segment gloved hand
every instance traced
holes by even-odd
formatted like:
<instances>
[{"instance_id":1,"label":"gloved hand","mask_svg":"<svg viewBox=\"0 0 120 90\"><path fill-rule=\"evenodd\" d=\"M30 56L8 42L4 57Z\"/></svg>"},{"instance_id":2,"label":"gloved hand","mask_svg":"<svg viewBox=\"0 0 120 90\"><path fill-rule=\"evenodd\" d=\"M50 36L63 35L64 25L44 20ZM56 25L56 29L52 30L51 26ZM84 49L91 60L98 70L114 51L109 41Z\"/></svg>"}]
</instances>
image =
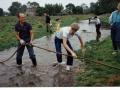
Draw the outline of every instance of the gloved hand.
<instances>
[{"instance_id":1,"label":"gloved hand","mask_svg":"<svg viewBox=\"0 0 120 90\"><path fill-rule=\"evenodd\" d=\"M22 39L21 38L20 43L23 45L25 45L25 41Z\"/></svg>"}]
</instances>

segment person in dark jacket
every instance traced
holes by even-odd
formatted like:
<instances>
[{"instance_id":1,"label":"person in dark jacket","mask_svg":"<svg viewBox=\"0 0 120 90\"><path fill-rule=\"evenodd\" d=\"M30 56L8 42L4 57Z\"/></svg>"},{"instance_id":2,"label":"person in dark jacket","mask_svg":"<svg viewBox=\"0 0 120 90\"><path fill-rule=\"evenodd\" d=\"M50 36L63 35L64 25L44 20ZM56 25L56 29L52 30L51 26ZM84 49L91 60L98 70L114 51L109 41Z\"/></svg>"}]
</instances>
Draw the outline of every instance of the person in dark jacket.
<instances>
[{"instance_id":1,"label":"person in dark jacket","mask_svg":"<svg viewBox=\"0 0 120 90\"><path fill-rule=\"evenodd\" d=\"M53 24L51 24L51 20L50 15L49 17L47 13L44 13L46 26L46 31L52 33L51 28L50 30L50 26Z\"/></svg>"}]
</instances>

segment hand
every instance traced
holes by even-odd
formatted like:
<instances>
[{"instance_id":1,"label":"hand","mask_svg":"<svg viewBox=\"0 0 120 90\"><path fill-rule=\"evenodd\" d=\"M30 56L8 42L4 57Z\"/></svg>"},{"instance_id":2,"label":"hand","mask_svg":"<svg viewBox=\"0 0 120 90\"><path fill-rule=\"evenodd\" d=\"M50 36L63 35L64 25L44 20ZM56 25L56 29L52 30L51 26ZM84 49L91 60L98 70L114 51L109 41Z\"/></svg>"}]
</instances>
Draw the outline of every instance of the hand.
<instances>
[{"instance_id":1,"label":"hand","mask_svg":"<svg viewBox=\"0 0 120 90\"><path fill-rule=\"evenodd\" d=\"M22 39L21 38L20 43L23 45L25 45L25 41Z\"/></svg>"},{"instance_id":2,"label":"hand","mask_svg":"<svg viewBox=\"0 0 120 90\"><path fill-rule=\"evenodd\" d=\"M49 26L52 26L52 23L50 23Z\"/></svg>"},{"instance_id":3,"label":"hand","mask_svg":"<svg viewBox=\"0 0 120 90\"><path fill-rule=\"evenodd\" d=\"M33 42L31 40L30 42L30 46L33 46Z\"/></svg>"},{"instance_id":4,"label":"hand","mask_svg":"<svg viewBox=\"0 0 120 90\"><path fill-rule=\"evenodd\" d=\"M82 49L82 55L84 58L85 50L85 49Z\"/></svg>"},{"instance_id":5,"label":"hand","mask_svg":"<svg viewBox=\"0 0 120 90\"><path fill-rule=\"evenodd\" d=\"M73 52L72 54L73 58L77 58L77 55Z\"/></svg>"}]
</instances>

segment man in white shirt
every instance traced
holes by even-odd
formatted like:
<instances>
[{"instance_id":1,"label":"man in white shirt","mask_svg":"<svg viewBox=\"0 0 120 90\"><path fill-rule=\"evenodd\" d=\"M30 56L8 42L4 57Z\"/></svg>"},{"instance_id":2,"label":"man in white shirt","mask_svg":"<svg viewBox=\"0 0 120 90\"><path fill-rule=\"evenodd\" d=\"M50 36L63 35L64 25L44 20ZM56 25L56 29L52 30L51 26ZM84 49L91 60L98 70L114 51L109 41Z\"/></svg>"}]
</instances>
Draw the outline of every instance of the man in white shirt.
<instances>
[{"instance_id":1,"label":"man in white shirt","mask_svg":"<svg viewBox=\"0 0 120 90\"><path fill-rule=\"evenodd\" d=\"M61 42L65 48L66 49L68 54L72 56L67 56L67 65L66 70L70 70L70 66L72 66L73 62L73 57L76 58L77 58L77 56L73 51L72 47L68 39L69 39L75 35L77 36L80 42L82 49L82 54L84 57L84 45L82 39L80 35L80 32L78 31L79 29L79 25L76 23L74 23L70 26L72 27L67 27L61 28L57 34L56 33L55 40L55 44L56 50L57 52L62 53L61 50ZM62 55L60 54L56 54L57 58L57 61L60 63L62 63Z\"/></svg>"}]
</instances>

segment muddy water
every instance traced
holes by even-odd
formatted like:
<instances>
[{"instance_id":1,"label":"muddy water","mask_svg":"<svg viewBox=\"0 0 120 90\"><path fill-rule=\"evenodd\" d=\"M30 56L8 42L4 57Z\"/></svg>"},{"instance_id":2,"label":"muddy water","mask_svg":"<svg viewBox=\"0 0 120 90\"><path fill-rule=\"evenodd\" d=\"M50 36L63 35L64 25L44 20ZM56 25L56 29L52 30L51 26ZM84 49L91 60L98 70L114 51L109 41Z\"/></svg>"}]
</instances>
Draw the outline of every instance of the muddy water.
<instances>
[{"instance_id":1,"label":"muddy water","mask_svg":"<svg viewBox=\"0 0 120 90\"><path fill-rule=\"evenodd\" d=\"M0 63L0 87L72 87L76 85L75 79L78 73L84 72L84 66L85 68L84 62L78 61L80 60L75 59L73 63L74 63L72 68L71 71L66 71L65 69L66 65L56 65L56 66L51 63L56 62L56 56L54 53L42 50L35 47L34 46L34 50L35 52L38 65L37 67L31 67L32 63L29 57L28 53L26 49L25 50L23 57L23 63L22 67L17 67L16 64L15 56L14 56L8 61L3 64ZM88 24L88 21L86 20L79 23L80 24L80 28L81 36L82 37L84 42L97 39L96 38L96 35L95 28L94 24ZM54 35L47 36L34 40L34 45L48 49L55 51L54 40L55 33ZM11 56L17 48L15 47L11 48L11 49L0 52L0 61L5 60ZM77 37L74 36L74 37L70 39L71 45L73 46L74 50L80 49L80 44L77 38ZM110 34L110 31L108 30L101 30L102 35L101 38L102 39ZM62 52L65 53L67 52L65 50L62 45ZM63 57L63 61L66 61L66 57L64 55ZM82 32L82 30L87 30L87 33ZM77 69L78 71L78 67L80 72L76 72Z\"/></svg>"}]
</instances>

